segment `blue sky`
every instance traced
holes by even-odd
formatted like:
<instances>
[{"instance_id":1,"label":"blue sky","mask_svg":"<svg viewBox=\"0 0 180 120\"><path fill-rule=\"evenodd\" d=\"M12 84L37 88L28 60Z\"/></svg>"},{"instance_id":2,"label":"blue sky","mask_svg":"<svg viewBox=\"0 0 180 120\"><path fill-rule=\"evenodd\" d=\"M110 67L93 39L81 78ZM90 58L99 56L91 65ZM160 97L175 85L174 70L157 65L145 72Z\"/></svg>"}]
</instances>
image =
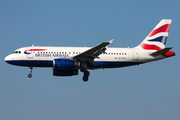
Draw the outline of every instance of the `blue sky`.
<instances>
[{"instance_id":1,"label":"blue sky","mask_svg":"<svg viewBox=\"0 0 180 120\"><path fill-rule=\"evenodd\" d=\"M132 1L128 0L124 1L114 0L94 0L90 1L78 0L59 0L49 1L45 0L41 1L30 0L26 1L16 1L10 0L8 1L0 1L0 37L1 41L0 48L1 52L0 84L0 120L7 120L11 119L16 120L41 120L39 119L48 120L50 119L57 120L61 119L66 120L120 120L132 120L136 119L141 120L170 120L180 120L180 87L179 61L180 43L179 37L180 25L179 7L180 1L176 0L164 0L148 1L140 0ZM166 45L174 48L171 50L176 52L176 56L162 60L137 66L122 68L99 70L90 71L91 73L90 80L85 83L82 80L82 72L78 76L68 77L53 77L51 68L33 68L33 76L30 80L27 76L29 69L25 67L19 67L10 65L4 62L4 58L18 48L32 45L43 46L77 46L82 47L86 46L91 47L96 45L104 41L115 39L113 45L108 47L134 47L140 44L141 42L156 25L162 19L173 19Z\"/></svg>"}]
</instances>

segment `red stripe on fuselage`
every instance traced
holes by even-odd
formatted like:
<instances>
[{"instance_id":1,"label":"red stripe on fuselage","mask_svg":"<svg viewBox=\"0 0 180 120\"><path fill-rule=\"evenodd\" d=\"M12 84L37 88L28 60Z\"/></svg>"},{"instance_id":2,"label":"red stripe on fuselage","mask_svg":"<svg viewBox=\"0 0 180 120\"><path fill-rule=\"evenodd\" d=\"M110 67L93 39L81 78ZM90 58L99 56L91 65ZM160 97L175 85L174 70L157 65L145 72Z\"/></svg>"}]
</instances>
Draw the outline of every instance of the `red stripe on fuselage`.
<instances>
[{"instance_id":1,"label":"red stripe on fuselage","mask_svg":"<svg viewBox=\"0 0 180 120\"><path fill-rule=\"evenodd\" d=\"M150 33L148 37L150 37L156 35L157 33L164 32L169 32L170 24L166 24L154 30Z\"/></svg>"},{"instance_id":2,"label":"red stripe on fuselage","mask_svg":"<svg viewBox=\"0 0 180 120\"><path fill-rule=\"evenodd\" d=\"M27 49L29 50L25 50L24 52L31 51L44 51L48 49Z\"/></svg>"}]
</instances>

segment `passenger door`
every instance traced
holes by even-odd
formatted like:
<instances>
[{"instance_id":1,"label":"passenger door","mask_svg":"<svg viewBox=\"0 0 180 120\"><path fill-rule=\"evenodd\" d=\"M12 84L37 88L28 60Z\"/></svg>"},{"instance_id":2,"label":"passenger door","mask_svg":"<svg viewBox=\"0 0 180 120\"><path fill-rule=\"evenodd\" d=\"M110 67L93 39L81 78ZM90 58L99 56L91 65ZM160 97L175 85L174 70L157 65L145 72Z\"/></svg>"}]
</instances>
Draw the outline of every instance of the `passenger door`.
<instances>
[{"instance_id":1,"label":"passenger door","mask_svg":"<svg viewBox=\"0 0 180 120\"><path fill-rule=\"evenodd\" d=\"M139 54L138 49L133 49L133 60L139 60Z\"/></svg>"}]
</instances>

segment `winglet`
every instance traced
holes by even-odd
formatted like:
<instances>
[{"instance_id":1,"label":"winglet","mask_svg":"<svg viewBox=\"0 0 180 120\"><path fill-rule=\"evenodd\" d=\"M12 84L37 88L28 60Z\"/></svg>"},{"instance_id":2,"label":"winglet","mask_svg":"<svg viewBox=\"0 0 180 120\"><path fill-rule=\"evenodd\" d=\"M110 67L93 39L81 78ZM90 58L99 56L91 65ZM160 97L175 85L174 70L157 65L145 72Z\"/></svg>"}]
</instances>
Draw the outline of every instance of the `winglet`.
<instances>
[{"instance_id":1,"label":"winglet","mask_svg":"<svg viewBox=\"0 0 180 120\"><path fill-rule=\"evenodd\" d=\"M108 42L112 45L114 40L115 39L113 39Z\"/></svg>"}]
</instances>

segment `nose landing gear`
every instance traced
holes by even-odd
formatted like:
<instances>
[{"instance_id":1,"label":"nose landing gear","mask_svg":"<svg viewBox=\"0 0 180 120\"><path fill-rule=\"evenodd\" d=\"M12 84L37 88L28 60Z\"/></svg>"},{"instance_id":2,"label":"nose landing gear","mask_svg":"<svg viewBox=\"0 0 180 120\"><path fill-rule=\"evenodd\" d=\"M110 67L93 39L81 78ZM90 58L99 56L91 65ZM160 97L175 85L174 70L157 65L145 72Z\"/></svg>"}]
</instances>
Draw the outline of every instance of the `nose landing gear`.
<instances>
[{"instance_id":1,"label":"nose landing gear","mask_svg":"<svg viewBox=\"0 0 180 120\"><path fill-rule=\"evenodd\" d=\"M29 71L30 73L28 75L29 78L33 77L32 76L32 69L34 68L30 67Z\"/></svg>"}]
</instances>

